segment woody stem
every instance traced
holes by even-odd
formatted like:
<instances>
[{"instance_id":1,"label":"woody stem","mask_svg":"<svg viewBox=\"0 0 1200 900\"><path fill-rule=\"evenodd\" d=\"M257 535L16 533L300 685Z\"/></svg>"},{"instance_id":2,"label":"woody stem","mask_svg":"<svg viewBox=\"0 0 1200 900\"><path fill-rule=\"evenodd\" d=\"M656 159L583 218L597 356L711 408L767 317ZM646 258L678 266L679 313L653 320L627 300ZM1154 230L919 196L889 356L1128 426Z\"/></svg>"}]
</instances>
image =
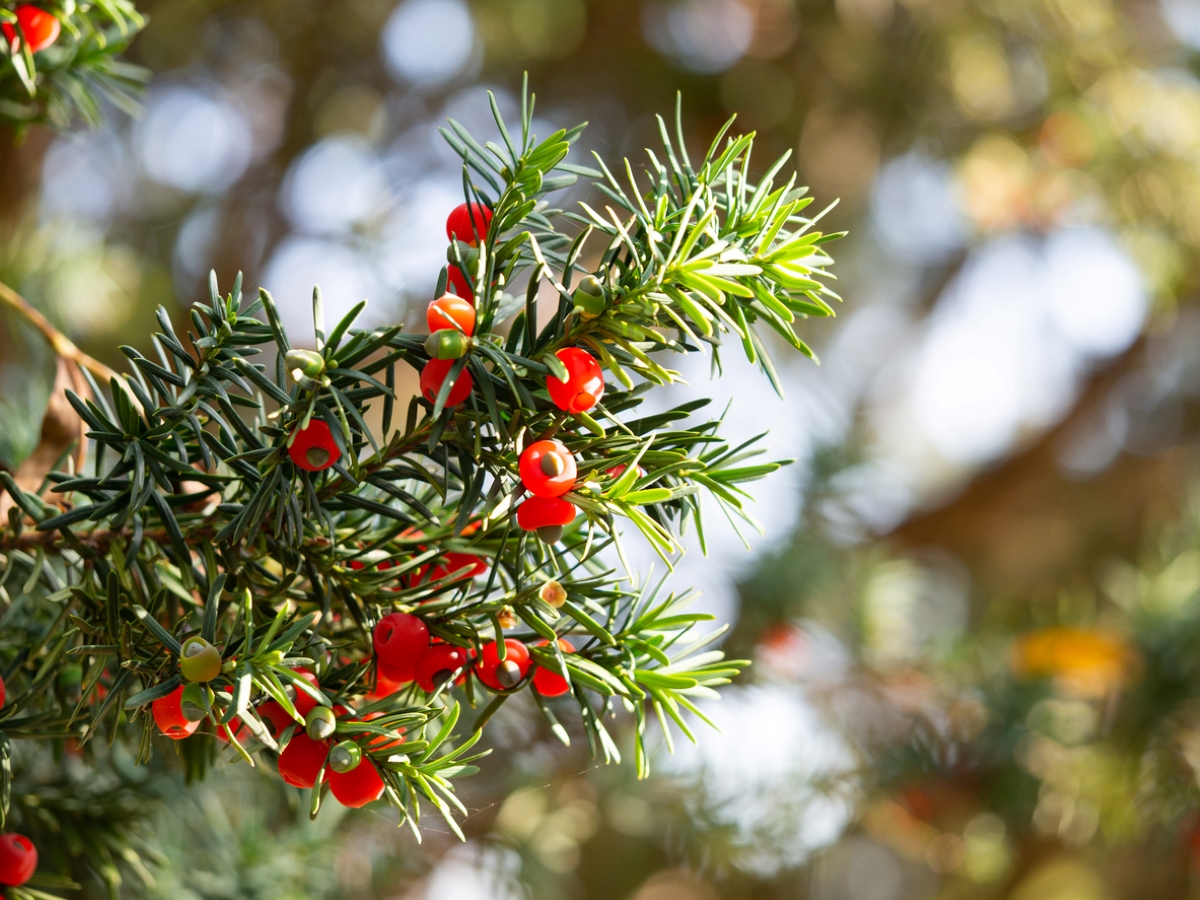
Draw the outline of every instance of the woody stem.
<instances>
[{"instance_id":1,"label":"woody stem","mask_svg":"<svg viewBox=\"0 0 1200 900\"><path fill-rule=\"evenodd\" d=\"M86 369L98 378L107 381L115 378L120 380L119 374L106 365L80 350L72 341L59 331L36 309L7 284L0 282L0 301L21 316L39 331L59 356L72 361L81 368Z\"/></svg>"}]
</instances>

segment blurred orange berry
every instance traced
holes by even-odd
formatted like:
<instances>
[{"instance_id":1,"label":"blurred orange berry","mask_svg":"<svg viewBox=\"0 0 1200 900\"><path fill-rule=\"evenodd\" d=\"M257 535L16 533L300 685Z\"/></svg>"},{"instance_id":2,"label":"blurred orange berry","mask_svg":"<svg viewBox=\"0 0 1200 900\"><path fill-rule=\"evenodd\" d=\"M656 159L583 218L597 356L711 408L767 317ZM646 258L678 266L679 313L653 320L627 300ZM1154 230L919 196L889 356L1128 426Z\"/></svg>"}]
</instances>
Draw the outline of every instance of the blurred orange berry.
<instances>
[{"instance_id":1,"label":"blurred orange berry","mask_svg":"<svg viewBox=\"0 0 1200 900\"><path fill-rule=\"evenodd\" d=\"M1012 647L1011 662L1015 674L1022 678L1053 677L1060 688L1070 693L1093 697L1103 696L1127 681L1131 673L1134 660L1133 654L1119 636L1098 630L1066 627L1055 627L1031 632L1017 638Z\"/></svg>"}]
</instances>

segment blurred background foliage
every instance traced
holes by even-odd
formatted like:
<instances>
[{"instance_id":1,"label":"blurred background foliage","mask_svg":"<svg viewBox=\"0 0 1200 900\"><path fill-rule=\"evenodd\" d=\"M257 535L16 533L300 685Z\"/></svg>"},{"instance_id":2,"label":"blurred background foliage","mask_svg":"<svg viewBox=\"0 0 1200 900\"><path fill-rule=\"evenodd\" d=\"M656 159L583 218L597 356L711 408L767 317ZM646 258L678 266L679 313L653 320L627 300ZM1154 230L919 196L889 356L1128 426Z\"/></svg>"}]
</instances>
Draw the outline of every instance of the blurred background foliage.
<instances>
[{"instance_id":1,"label":"blurred background foliage","mask_svg":"<svg viewBox=\"0 0 1200 900\"><path fill-rule=\"evenodd\" d=\"M110 107L100 129L67 137L36 129L0 148L0 274L92 355L119 366L118 343L145 347L159 302L182 320L213 267L224 285L239 269L274 292L293 330L306 328L310 284L320 281L333 316L367 296L371 321L419 321L444 253L441 219L461 195L460 164L435 133L447 115L489 133L484 85L510 114L525 69L538 96L538 133L590 120L574 161L639 155L682 90L685 127L699 147L730 113L760 136L763 164L786 150L821 203L839 196L828 230L850 230L838 257L844 308L816 347L823 362L785 367L786 401L734 365L714 385L698 365L680 394L715 394L746 435L771 427L770 448L798 461L758 499L765 537L720 534L706 560L693 550L671 578L704 586L709 610L736 621L728 649L758 663L710 712L725 732L661 757L652 780L636 783L629 766L596 768L582 748L552 743L535 709L506 704L492 739L500 748L468 790L467 844L430 825L422 845L374 811L309 821L292 789L232 765L187 788L182 765L146 773L114 754L87 766L71 754L16 760L30 828L76 829L57 851L87 897L713 900L717 898L1106 900L1200 895L1200 498L1195 442L1200 415L1200 5L1190 0L404 0L147 0L148 25L126 57L155 73L138 118ZM54 373L53 357L22 324L0 318L0 460L14 467L33 449Z\"/></svg>"}]
</instances>

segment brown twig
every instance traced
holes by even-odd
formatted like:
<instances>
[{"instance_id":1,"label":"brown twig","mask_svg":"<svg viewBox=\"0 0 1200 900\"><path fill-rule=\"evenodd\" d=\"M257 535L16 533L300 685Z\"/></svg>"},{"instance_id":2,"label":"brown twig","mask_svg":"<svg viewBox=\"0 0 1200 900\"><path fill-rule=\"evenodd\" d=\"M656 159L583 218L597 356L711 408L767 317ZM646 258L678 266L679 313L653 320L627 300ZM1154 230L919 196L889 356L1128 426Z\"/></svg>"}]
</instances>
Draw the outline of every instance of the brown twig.
<instances>
[{"instance_id":1,"label":"brown twig","mask_svg":"<svg viewBox=\"0 0 1200 900\"><path fill-rule=\"evenodd\" d=\"M16 312L36 328L45 338L58 355L71 361L81 368L86 369L98 378L106 382L114 378L121 382L121 376L111 368L82 351L68 338L59 331L36 309L7 284L0 282L0 301Z\"/></svg>"}]
</instances>

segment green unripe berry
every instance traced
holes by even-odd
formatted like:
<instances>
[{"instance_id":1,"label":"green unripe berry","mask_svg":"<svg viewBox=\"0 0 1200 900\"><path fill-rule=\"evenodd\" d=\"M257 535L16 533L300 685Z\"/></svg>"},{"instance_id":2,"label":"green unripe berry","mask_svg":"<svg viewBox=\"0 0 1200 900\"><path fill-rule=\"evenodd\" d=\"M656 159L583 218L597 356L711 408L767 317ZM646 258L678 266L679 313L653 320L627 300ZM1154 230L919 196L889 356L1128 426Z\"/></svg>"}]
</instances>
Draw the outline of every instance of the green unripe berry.
<instances>
[{"instance_id":1,"label":"green unripe berry","mask_svg":"<svg viewBox=\"0 0 1200 900\"><path fill-rule=\"evenodd\" d=\"M465 355L470 348L472 343L471 338L455 330L446 328L436 331L429 335L424 344L427 353L431 359L450 360L459 358Z\"/></svg>"},{"instance_id":2,"label":"green unripe berry","mask_svg":"<svg viewBox=\"0 0 1200 900\"><path fill-rule=\"evenodd\" d=\"M587 275L579 283L572 295L576 309L583 318L595 318L601 315L606 307L606 302L604 289L599 279L592 275Z\"/></svg>"},{"instance_id":3,"label":"green unripe berry","mask_svg":"<svg viewBox=\"0 0 1200 900\"><path fill-rule=\"evenodd\" d=\"M294 349L287 352L285 359L286 367L296 381L301 379L294 374L299 371L303 377L316 378L325 372L326 364L324 358L314 351L301 349Z\"/></svg>"},{"instance_id":4,"label":"green unripe berry","mask_svg":"<svg viewBox=\"0 0 1200 900\"><path fill-rule=\"evenodd\" d=\"M362 752L357 743L352 740L346 740L335 745L330 752L328 758L328 765L334 772L345 773L355 769L360 763L362 759Z\"/></svg>"},{"instance_id":5,"label":"green unripe berry","mask_svg":"<svg viewBox=\"0 0 1200 900\"><path fill-rule=\"evenodd\" d=\"M458 266L461 258L461 268L468 270L474 270L478 261L479 252L477 248L461 241L456 241L448 246L446 257L448 263ZM458 259L455 254L455 244L457 244L458 252Z\"/></svg>"},{"instance_id":6,"label":"green unripe berry","mask_svg":"<svg viewBox=\"0 0 1200 900\"><path fill-rule=\"evenodd\" d=\"M79 689L82 682L82 667L77 664L70 664L63 667L58 674L58 684L64 689Z\"/></svg>"},{"instance_id":7,"label":"green unripe berry","mask_svg":"<svg viewBox=\"0 0 1200 900\"><path fill-rule=\"evenodd\" d=\"M180 651L179 666L180 672L184 679L190 682L209 682L220 674L222 667L221 653L210 643L202 637L192 635L183 644Z\"/></svg>"},{"instance_id":8,"label":"green unripe berry","mask_svg":"<svg viewBox=\"0 0 1200 900\"><path fill-rule=\"evenodd\" d=\"M185 718L190 722L196 722L202 720L211 712L213 700L213 693L207 685L194 683L186 686L181 697L181 710Z\"/></svg>"},{"instance_id":9,"label":"green unripe berry","mask_svg":"<svg viewBox=\"0 0 1200 900\"><path fill-rule=\"evenodd\" d=\"M305 719L305 726L308 736L314 740L325 740L333 734L336 728L336 716L331 708L323 706L315 706L307 715Z\"/></svg>"},{"instance_id":10,"label":"green unripe berry","mask_svg":"<svg viewBox=\"0 0 1200 900\"><path fill-rule=\"evenodd\" d=\"M552 545L561 540L564 532L563 526L559 525L547 525L536 528L536 533L539 539L548 545Z\"/></svg>"}]
</instances>

